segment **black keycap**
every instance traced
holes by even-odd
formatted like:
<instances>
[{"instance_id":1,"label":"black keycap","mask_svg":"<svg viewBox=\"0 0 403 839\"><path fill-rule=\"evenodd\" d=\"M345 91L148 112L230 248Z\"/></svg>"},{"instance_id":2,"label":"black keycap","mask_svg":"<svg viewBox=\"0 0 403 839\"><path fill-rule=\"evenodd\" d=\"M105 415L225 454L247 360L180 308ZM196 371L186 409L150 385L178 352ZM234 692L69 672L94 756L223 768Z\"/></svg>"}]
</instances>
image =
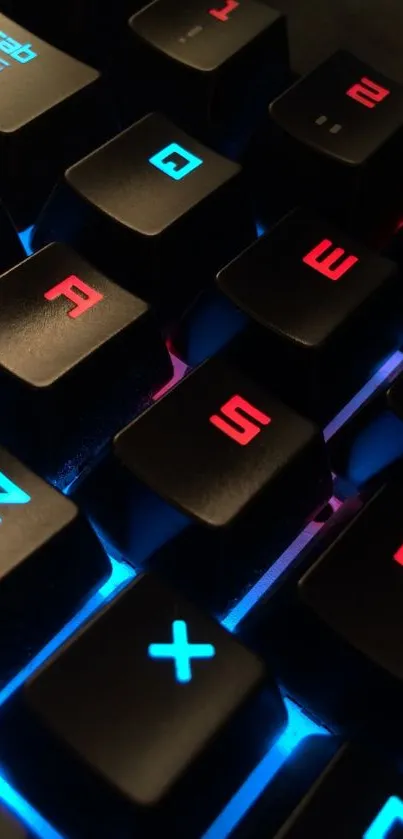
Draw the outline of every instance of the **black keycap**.
<instances>
[{"instance_id":1,"label":"black keycap","mask_svg":"<svg viewBox=\"0 0 403 839\"><path fill-rule=\"evenodd\" d=\"M240 343L240 356L294 404L299 408L320 421L329 420L360 387L388 352L400 347L402 339L402 321L399 313L401 294L397 269L394 263L378 256L336 228L306 212L297 211L282 220L269 234L259 239L237 259L218 274L218 287L252 320Z\"/></svg>"},{"instance_id":2,"label":"black keycap","mask_svg":"<svg viewBox=\"0 0 403 839\"><path fill-rule=\"evenodd\" d=\"M3 808L0 808L0 835L1 839L29 839L30 834L27 833L25 828L7 811Z\"/></svg>"},{"instance_id":3,"label":"black keycap","mask_svg":"<svg viewBox=\"0 0 403 839\"><path fill-rule=\"evenodd\" d=\"M346 658L344 680L339 682L339 692L346 691L347 701L354 691L358 697L367 684L371 684L366 707L361 706L361 718L372 702L389 704L389 713L392 717L391 692L397 700L400 694L403 675L401 648L403 640L403 626L401 608L403 592L403 530L401 513L403 493L400 483L392 482L377 493L352 522L341 536L302 579L299 585L299 599L316 625L317 645L311 648L312 658L321 649L322 656L328 643L327 665L337 671L336 658L330 653L329 628L334 645L336 639ZM298 630L302 635L302 624Z\"/></svg>"},{"instance_id":4,"label":"black keycap","mask_svg":"<svg viewBox=\"0 0 403 839\"><path fill-rule=\"evenodd\" d=\"M232 748L227 755L227 763L231 762L242 732L264 699L266 727L265 748L286 722L285 709L276 685L267 677L260 660L211 618L201 612L181 595L152 576L142 576L99 614L85 630L25 685L23 701L26 709L53 733L56 740L69 747L88 770L99 778L99 808L103 807L103 790L106 784L114 789L116 798L131 803L139 820L162 819L165 826L173 800L181 810L181 823L175 831L175 812L171 811L173 835L194 836L193 830L185 832L187 817L202 825L210 808L209 796L214 797L214 786L220 784L219 775L211 772L213 755L218 754L223 737L232 733ZM197 783L204 802L203 808L187 808L183 785L194 782L202 764L210 769ZM58 771L55 756L54 771ZM131 814L131 824L137 825Z\"/></svg>"},{"instance_id":5,"label":"black keycap","mask_svg":"<svg viewBox=\"0 0 403 839\"><path fill-rule=\"evenodd\" d=\"M156 0L131 18L130 25L135 38L134 46L137 72L149 80L149 95L156 110L162 109L199 136L232 157L238 154L267 108L267 102L284 88L288 80L288 49L285 17L260 0L219 0L210 7L199 0L191 5L173 0Z\"/></svg>"},{"instance_id":6,"label":"black keycap","mask_svg":"<svg viewBox=\"0 0 403 839\"><path fill-rule=\"evenodd\" d=\"M4 16L0 14L0 70L2 77L0 104L0 145L2 160L0 180L0 194L19 226L31 223L58 175L63 173L64 168L105 138L104 130L100 124L100 117L109 125L108 113L101 109L99 98L98 72L61 52Z\"/></svg>"},{"instance_id":7,"label":"black keycap","mask_svg":"<svg viewBox=\"0 0 403 839\"><path fill-rule=\"evenodd\" d=\"M281 831L276 835L276 839L322 839L325 835L327 839L379 839L398 839L403 833L403 779L393 767L385 762L385 758L370 750L349 745L342 748L323 774L319 782L301 804ZM255 836L264 837L263 832Z\"/></svg>"},{"instance_id":8,"label":"black keycap","mask_svg":"<svg viewBox=\"0 0 403 839\"><path fill-rule=\"evenodd\" d=\"M0 449L0 606L1 613L0 664L2 678L34 654L78 607L83 598L87 596L107 578L110 572L109 561L87 522L79 513L75 504L39 478L3 449Z\"/></svg>"},{"instance_id":9,"label":"black keycap","mask_svg":"<svg viewBox=\"0 0 403 839\"><path fill-rule=\"evenodd\" d=\"M24 249L11 219L4 205L0 203L0 235L2 244L0 262L0 272L4 272L24 259L26 255Z\"/></svg>"},{"instance_id":10,"label":"black keycap","mask_svg":"<svg viewBox=\"0 0 403 839\"><path fill-rule=\"evenodd\" d=\"M53 240L69 242L96 264L148 301L171 303L179 297L181 302L200 285L208 281L213 271L247 239L254 238L242 197L241 171L238 165L218 155L187 135L161 116L151 115L138 122L67 171L63 183L57 187L39 219L34 238L34 247Z\"/></svg>"},{"instance_id":11,"label":"black keycap","mask_svg":"<svg viewBox=\"0 0 403 839\"><path fill-rule=\"evenodd\" d=\"M168 380L172 371L171 361L147 304L113 283L65 245L51 244L0 278L0 391L7 406L0 421L1 438L44 476L57 480L59 486L67 484L87 458L94 454L121 426L123 416L128 421L140 408L145 406L152 392Z\"/></svg>"},{"instance_id":12,"label":"black keycap","mask_svg":"<svg viewBox=\"0 0 403 839\"><path fill-rule=\"evenodd\" d=\"M296 192L355 229L364 229L374 216L385 215L384 205L390 207L400 189L402 172L400 151L403 117L403 90L401 86L347 52L340 51L295 84L270 105L271 117L285 133L281 146L286 157L289 182L295 181Z\"/></svg>"},{"instance_id":13,"label":"black keycap","mask_svg":"<svg viewBox=\"0 0 403 839\"><path fill-rule=\"evenodd\" d=\"M34 5L27 0L3 0L2 9L21 25L29 29L55 46L76 56L102 70L109 68L112 55L115 59L121 37L127 26L127 19L143 4L142 0L118 0L111 6L102 6L94 0L88 0L85 5L78 0L70 0L68 12L63 19L63 26L60 25L60 9L56 6L43 3Z\"/></svg>"},{"instance_id":14,"label":"black keycap","mask_svg":"<svg viewBox=\"0 0 403 839\"><path fill-rule=\"evenodd\" d=\"M298 415L220 358L215 357L189 375L149 410L117 436L114 446L114 456L108 472L107 464L94 474L82 500L103 532L137 567L169 538L187 527L186 537L173 542L172 557L166 557L156 564L167 570L173 560L182 584L188 575L195 580L199 575L209 581L209 603L219 592L228 592L237 577L253 576L262 563L267 564L268 544L286 530L287 536L328 499L332 488L322 436L314 424ZM179 557L184 554L183 568L179 573ZM121 499L119 506L111 504L112 497ZM263 543L265 548L258 561L257 554Z\"/></svg>"}]
</instances>

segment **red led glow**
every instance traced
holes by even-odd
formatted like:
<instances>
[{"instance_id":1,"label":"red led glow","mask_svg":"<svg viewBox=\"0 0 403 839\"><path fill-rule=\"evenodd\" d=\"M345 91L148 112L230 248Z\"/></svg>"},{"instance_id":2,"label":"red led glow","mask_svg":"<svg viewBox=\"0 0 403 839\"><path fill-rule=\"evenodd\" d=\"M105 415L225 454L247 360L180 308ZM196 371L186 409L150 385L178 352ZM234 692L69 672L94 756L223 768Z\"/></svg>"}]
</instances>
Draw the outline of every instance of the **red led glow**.
<instances>
[{"instance_id":1,"label":"red led glow","mask_svg":"<svg viewBox=\"0 0 403 839\"><path fill-rule=\"evenodd\" d=\"M379 85L366 77L362 77L360 82L353 85L345 92L350 97L366 107L371 109L375 107L378 103L382 101L390 94L390 90Z\"/></svg>"},{"instance_id":2,"label":"red led glow","mask_svg":"<svg viewBox=\"0 0 403 839\"><path fill-rule=\"evenodd\" d=\"M69 310L66 315L74 319L80 316L86 311L91 308L103 299L103 295L94 289L75 275L71 275L47 291L44 295L45 299L51 301L63 295L67 298L74 304L74 308ZM77 294L77 290L82 294Z\"/></svg>"},{"instance_id":3,"label":"red led glow","mask_svg":"<svg viewBox=\"0 0 403 839\"><path fill-rule=\"evenodd\" d=\"M253 406L239 395L235 395L230 399L220 408L221 414L230 419L233 425L229 424L223 417L217 414L210 416L209 420L213 425L240 445L244 446L249 444L262 430L257 423L262 426L266 426L270 424L271 418ZM251 417L256 423L247 418Z\"/></svg>"},{"instance_id":4,"label":"red led glow","mask_svg":"<svg viewBox=\"0 0 403 839\"><path fill-rule=\"evenodd\" d=\"M393 556L394 559L398 564L403 565L403 543L398 549Z\"/></svg>"},{"instance_id":5,"label":"red led glow","mask_svg":"<svg viewBox=\"0 0 403 839\"><path fill-rule=\"evenodd\" d=\"M218 20L222 22L228 21L229 14L233 11L239 6L239 2L236 2L236 0L228 0L221 9L210 9L208 13L214 17Z\"/></svg>"},{"instance_id":6,"label":"red led glow","mask_svg":"<svg viewBox=\"0 0 403 839\"><path fill-rule=\"evenodd\" d=\"M345 253L344 249L337 247L332 250L326 257L322 258L324 253L334 244L329 239L324 239L307 254L303 258L303 262L315 270L333 281L337 281L345 274L359 261L357 257L352 255L347 257L339 264L335 268L334 266Z\"/></svg>"}]
</instances>

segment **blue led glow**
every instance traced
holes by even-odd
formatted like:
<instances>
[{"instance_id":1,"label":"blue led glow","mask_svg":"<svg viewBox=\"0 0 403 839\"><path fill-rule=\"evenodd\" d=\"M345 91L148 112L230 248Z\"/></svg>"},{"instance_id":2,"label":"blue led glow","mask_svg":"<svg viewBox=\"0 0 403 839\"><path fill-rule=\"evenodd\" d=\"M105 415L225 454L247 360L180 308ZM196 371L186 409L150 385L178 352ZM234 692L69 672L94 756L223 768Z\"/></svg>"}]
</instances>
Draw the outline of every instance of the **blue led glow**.
<instances>
[{"instance_id":1,"label":"blue led glow","mask_svg":"<svg viewBox=\"0 0 403 839\"><path fill-rule=\"evenodd\" d=\"M386 839L396 824L403 824L403 803L401 799L396 796L391 796L386 802L372 823L363 835L363 839Z\"/></svg>"},{"instance_id":2,"label":"blue led glow","mask_svg":"<svg viewBox=\"0 0 403 839\"><path fill-rule=\"evenodd\" d=\"M307 545L313 540L323 525L322 523L311 522L307 526L296 538L281 555L257 581L225 616L220 623L229 631L234 631L243 619L283 574L290 565Z\"/></svg>"},{"instance_id":3,"label":"blue led glow","mask_svg":"<svg viewBox=\"0 0 403 839\"><path fill-rule=\"evenodd\" d=\"M150 163L165 174L175 180L180 180L189 174L204 162L199 158L178 144L173 142L148 159Z\"/></svg>"},{"instance_id":4,"label":"blue led glow","mask_svg":"<svg viewBox=\"0 0 403 839\"><path fill-rule=\"evenodd\" d=\"M341 410L329 423L324 430L324 437L326 442L334 436L340 429L356 412L378 389L383 388L394 380L403 367L403 352L397 351L388 358L363 387Z\"/></svg>"},{"instance_id":5,"label":"blue led glow","mask_svg":"<svg viewBox=\"0 0 403 839\"><path fill-rule=\"evenodd\" d=\"M23 231L20 231L18 235L22 244L27 255L28 256L32 255L33 251L31 245L31 240L34 228L34 226L30 226Z\"/></svg>"},{"instance_id":6,"label":"blue led glow","mask_svg":"<svg viewBox=\"0 0 403 839\"><path fill-rule=\"evenodd\" d=\"M330 732L313 721L303 713L301 709L288 698L284 698L288 714L288 724L277 740L271 747L234 795L203 836L202 839L226 839L243 818L287 760L290 755L305 738L313 735L330 736Z\"/></svg>"},{"instance_id":7,"label":"blue led glow","mask_svg":"<svg viewBox=\"0 0 403 839\"><path fill-rule=\"evenodd\" d=\"M63 839L62 835L51 826L0 774L0 799L34 834L42 839Z\"/></svg>"},{"instance_id":8,"label":"blue led glow","mask_svg":"<svg viewBox=\"0 0 403 839\"><path fill-rule=\"evenodd\" d=\"M0 504L16 505L27 504L32 498L23 490L14 483L2 472L0 472ZM2 520L0 516L0 523Z\"/></svg>"},{"instance_id":9,"label":"blue led glow","mask_svg":"<svg viewBox=\"0 0 403 839\"><path fill-rule=\"evenodd\" d=\"M93 613L98 610L120 590L127 585L135 576L135 571L129 566L111 559L111 574L106 582L85 604L59 632L0 690L0 706L43 664Z\"/></svg>"},{"instance_id":10,"label":"blue led glow","mask_svg":"<svg viewBox=\"0 0 403 839\"><path fill-rule=\"evenodd\" d=\"M214 646L208 643L192 643L188 642L187 626L185 621L181 620L175 620L172 624L172 631L173 643L153 643L149 645L148 651L150 658L161 659L173 659L175 666L175 673L177 681L181 683L185 683L190 682L192 678L191 659L201 659L212 658L215 654L215 650Z\"/></svg>"}]
</instances>

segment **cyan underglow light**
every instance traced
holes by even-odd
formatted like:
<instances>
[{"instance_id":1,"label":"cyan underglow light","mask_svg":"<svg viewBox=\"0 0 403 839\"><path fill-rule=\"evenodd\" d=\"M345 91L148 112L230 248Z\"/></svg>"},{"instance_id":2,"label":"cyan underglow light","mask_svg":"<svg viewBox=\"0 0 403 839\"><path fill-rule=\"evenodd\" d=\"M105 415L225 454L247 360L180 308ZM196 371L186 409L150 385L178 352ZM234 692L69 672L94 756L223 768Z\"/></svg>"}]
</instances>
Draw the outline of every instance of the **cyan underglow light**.
<instances>
[{"instance_id":1,"label":"cyan underglow light","mask_svg":"<svg viewBox=\"0 0 403 839\"><path fill-rule=\"evenodd\" d=\"M22 231L18 233L19 237L22 244L27 255L28 256L32 255L33 251L31 245L31 239L34 228L35 227L31 226Z\"/></svg>"},{"instance_id":2,"label":"cyan underglow light","mask_svg":"<svg viewBox=\"0 0 403 839\"><path fill-rule=\"evenodd\" d=\"M305 528L287 548L281 555L234 606L221 621L222 625L229 631L234 631L243 619L282 575L300 553L314 538L322 527L323 523L319 523L312 521Z\"/></svg>"},{"instance_id":3,"label":"cyan underglow light","mask_svg":"<svg viewBox=\"0 0 403 839\"><path fill-rule=\"evenodd\" d=\"M391 796L386 802L372 823L363 835L362 839L388 839L392 830L398 824L403 824L403 803L401 799L396 796Z\"/></svg>"},{"instance_id":4,"label":"cyan underglow light","mask_svg":"<svg viewBox=\"0 0 403 839\"><path fill-rule=\"evenodd\" d=\"M384 387L392 382L403 367L403 353L399 351L395 351L384 363L353 398L350 400L328 424L324 430L324 437L326 442L333 437L336 433L379 388Z\"/></svg>"},{"instance_id":5,"label":"cyan underglow light","mask_svg":"<svg viewBox=\"0 0 403 839\"><path fill-rule=\"evenodd\" d=\"M112 568L111 574L106 582L85 604L59 632L0 690L0 706L53 654L79 627L86 620L104 605L106 601L115 596L117 592L129 583L135 576L135 570L125 563L118 562L110 558Z\"/></svg>"},{"instance_id":6,"label":"cyan underglow light","mask_svg":"<svg viewBox=\"0 0 403 839\"><path fill-rule=\"evenodd\" d=\"M307 717L299 707L286 697L284 701L288 712L288 722L285 728L276 741L246 779L202 837L202 839L226 839L240 822L296 748L304 739L312 735L330 736L330 732Z\"/></svg>"},{"instance_id":7,"label":"cyan underglow light","mask_svg":"<svg viewBox=\"0 0 403 839\"><path fill-rule=\"evenodd\" d=\"M9 810L16 815L19 820L40 839L63 839L63 836L48 823L4 778L0 773L0 801L4 803Z\"/></svg>"}]
</instances>

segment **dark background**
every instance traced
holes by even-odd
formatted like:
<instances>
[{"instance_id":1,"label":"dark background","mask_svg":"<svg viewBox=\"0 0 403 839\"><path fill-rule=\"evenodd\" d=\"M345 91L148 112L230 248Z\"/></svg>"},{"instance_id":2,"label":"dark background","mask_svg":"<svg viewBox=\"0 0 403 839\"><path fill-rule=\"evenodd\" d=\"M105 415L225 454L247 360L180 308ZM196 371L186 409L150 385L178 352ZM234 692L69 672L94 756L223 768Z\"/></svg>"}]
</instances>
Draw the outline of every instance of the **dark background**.
<instances>
[{"instance_id":1,"label":"dark background","mask_svg":"<svg viewBox=\"0 0 403 839\"><path fill-rule=\"evenodd\" d=\"M377 69L403 83L403 0L269 0L269 4L288 14L292 68L299 73L307 72L338 48L342 47L353 51L358 57L372 65Z\"/></svg>"}]
</instances>

